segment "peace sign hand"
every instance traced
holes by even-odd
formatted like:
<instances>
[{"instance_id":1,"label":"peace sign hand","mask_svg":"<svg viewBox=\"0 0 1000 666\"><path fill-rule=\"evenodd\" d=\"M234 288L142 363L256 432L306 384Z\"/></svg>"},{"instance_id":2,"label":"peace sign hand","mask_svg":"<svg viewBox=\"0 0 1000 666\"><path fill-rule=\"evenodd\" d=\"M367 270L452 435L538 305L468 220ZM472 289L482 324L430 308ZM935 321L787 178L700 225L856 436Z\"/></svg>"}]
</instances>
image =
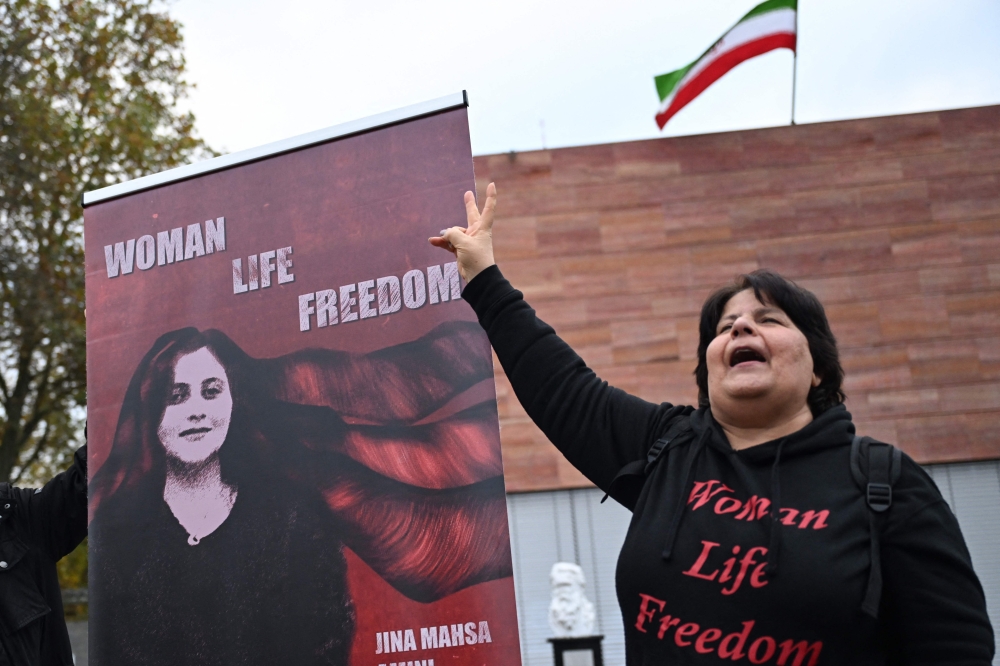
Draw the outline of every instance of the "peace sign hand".
<instances>
[{"instance_id":1,"label":"peace sign hand","mask_svg":"<svg viewBox=\"0 0 1000 666\"><path fill-rule=\"evenodd\" d=\"M485 204L481 212L477 208L473 192L467 191L464 196L467 213L467 228L453 227L441 231L439 236L429 238L431 245L448 250L456 255L459 272L467 284L482 271L495 263L492 242L492 229L497 196L495 184L491 182L487 187Z\"/></svg>"}]
</instances>

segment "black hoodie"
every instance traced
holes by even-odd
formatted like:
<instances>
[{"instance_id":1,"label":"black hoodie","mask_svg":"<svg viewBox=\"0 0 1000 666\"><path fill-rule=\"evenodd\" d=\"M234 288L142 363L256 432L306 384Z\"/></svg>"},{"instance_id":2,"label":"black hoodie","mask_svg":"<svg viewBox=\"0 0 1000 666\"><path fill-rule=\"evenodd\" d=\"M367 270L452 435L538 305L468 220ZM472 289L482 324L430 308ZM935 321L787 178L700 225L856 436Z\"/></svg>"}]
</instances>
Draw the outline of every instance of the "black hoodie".
<instances>
[{"instance_id":1,"label":"black hoodie","mask_svg":"<svg viewBox=\"0 0 1000 666\"><path fill-rule=\"evenodd\" d=\"M494 266L477 275L462 295L473 306L524 409L560 451L598 487L607 491L617 473L631 461L645 460L649 449L675 419L689 417L692 431L679 446L670 447L652 470L634 507L632 521L618 561L616 584L626 632L627 663L631 666L736 662L785 666L896 664L989 665L995 646L982 591L956 520L931 478L906 455L880 537L884 583L878 620L861 612L870 565L869 508L850 471L850 448L855 428L844 406L832 407L793 435L738 451L733 449L708 409L652 404L603 383L531 308Z\"/></svg>"}]
</instances>

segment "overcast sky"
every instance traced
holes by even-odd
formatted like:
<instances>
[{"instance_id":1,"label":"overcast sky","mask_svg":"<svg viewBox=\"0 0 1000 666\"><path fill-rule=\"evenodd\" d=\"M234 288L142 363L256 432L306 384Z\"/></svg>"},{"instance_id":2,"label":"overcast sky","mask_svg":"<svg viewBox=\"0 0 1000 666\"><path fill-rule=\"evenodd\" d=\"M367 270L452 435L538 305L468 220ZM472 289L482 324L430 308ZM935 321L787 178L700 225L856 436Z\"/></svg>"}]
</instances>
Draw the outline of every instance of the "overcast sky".
<instances>
[{"instance_id":1,"label":"overcast sky","mask_svg":"<svg viewBox=\"0 0 1000 666\"><path fill-rule=\"evenodd\" d=\"M186 103L196 114L200 133L217 150L232 152L466 89L469 93L473 153L482 154L570 146L781 125L790 119L793 59L790 51L778 50L742 64L710 88L659 131L653 120L658 103L652 77L690 63L758 0L501 0L359 0L174 0L168 11L183 23L190 79L198 88ZM796 120L801 123L895 114L1000 103L1000 0L800 0L798 81Z\"/></svg>"}]
</instances>

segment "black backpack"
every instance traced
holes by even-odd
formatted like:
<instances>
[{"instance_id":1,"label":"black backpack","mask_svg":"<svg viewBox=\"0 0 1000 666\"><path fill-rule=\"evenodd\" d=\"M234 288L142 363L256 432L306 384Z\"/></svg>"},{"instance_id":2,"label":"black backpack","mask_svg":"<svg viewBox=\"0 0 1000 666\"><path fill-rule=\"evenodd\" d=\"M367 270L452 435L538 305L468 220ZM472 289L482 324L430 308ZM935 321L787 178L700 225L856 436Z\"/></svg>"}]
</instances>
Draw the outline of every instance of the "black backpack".
<instances>
[{"instance_id":1,"label":"black backpack","mask_svg":"<svg viewBox=\"0 0 1000 666\"><path fill-rule=\"evenodd\" d=\"M864 494L869 510L870 548L871 566L862 611L876 619L881 599L882 581L880 558L880 534L886 511L892 506L892 486L899 480L902 466L902 452L894 446L866 437L855 435L851 446L850 461L852 475L859 488ZM635 507L646 479L652 469L667 451L687 443L693 438L689 417L680 417L673 421L665 434L657 440L648 451L646 460L635 461L624 466L614 478L601 502L605 501L609 496L631 510Z\"/></svg>"},{"instance_id":2,"label":"black backpack","mask_svg":"<svg viewBox=\"0 0 1000 666\"><path fill-rule=\"evenodd\" d=\"M902 464L902 452L894 446L865 437L854 435L850 457L851 472L858 487L864 492L869 511L871 564L865 597L862 606L862 611L877 619L881 596L882 582L879 538L886 511L892 506L892 487L900 477Z\"/></svg>"},{"instance_id":3,"label":"black backpack","mask_svg":"<svg viewBox=\"0 0 1000 666\"><path fill-rule=\"evenodd\" d=\"M664 435L655 441L647 453L647 460L634 461L625 465L612 480L606 493L600 503L607 500L609 496L630 510L634 510L646 479L653 468L666 452L681 445L689 443L693 438L689 417L681 416L673 420Z\"/></svg>"}]
</instances>

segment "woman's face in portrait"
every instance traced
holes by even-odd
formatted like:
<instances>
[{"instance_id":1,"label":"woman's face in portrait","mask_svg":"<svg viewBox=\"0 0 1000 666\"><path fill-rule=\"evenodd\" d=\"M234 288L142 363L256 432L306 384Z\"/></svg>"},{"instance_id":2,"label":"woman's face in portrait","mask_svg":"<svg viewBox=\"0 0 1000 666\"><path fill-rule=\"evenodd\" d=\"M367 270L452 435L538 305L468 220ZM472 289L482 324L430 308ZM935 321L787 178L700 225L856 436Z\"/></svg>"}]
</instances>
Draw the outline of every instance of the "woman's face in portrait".
<instances>
[{"instance_id":1,"label":"woman's face in portrait","mask_svg":"<svg viewBox=\"0 0 1000 666\"><path fill-rule=\"evenodd\" d=\"M766 399L769 404L805 405L811 386L819 386L820 380L813 372L813 362L807 339L784 311L775 306L759 302L753 291L749 289L735 294L726 305L716 329L716 336L708 346L706 357L708 372L709 399L714 409L718 402L724 409L744 400Z\"/></svg>"},{"instance_id":2,"label":"woman's face in portrait","mask_svg":"<svg viewBox=\"0 0 1000 666\"><path fill-rule=\"evenodd\" d=\"M224 368L206 346L179 357L174 368L173 381L167 391L167 403L158 431L158 436L168 455L187 463L198 463L204 461L219 450L226 438L230 424L233 402L228 377Z\"/></svg>"}]
</instances>

